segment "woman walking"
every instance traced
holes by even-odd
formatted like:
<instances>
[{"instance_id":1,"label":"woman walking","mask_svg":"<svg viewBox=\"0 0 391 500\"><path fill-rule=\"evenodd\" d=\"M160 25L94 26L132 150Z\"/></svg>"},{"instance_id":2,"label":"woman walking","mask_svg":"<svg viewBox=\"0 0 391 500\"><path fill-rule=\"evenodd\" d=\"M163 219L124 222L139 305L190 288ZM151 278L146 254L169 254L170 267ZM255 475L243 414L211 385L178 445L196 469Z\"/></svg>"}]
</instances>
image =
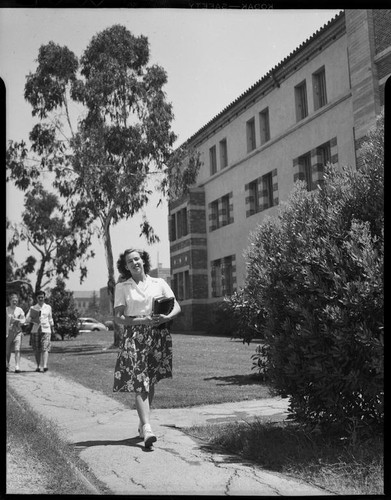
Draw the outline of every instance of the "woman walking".
<instances>
[{"instance_id":1,"label":"woman walking","mask_svg":"<svg viewBox=\"0 0 391 500\"><path fill-rule=\"evenodd\" d=\"M9 299L10 305L6 307L6 318L7 322L6 327L6 370L9 371L9 367L12 350L14 350L15 356L15 373L20 373L21 348L23 336L22 325L25 325L25 315L23 309L18 306L19 300L17 293L12 293Z\"/></svg>"},{"instance_id":2,"label":"woman walking","mask_svg":"<svg viewBox=\"0 0 391 500\"><path fill-rule=\"evenodd\" d=\"M148 448L156 441L156 437L152 431L150 423L150 408L153 400L155 385L159 380L172 377L172 342L167 323L178 314L181 310L172 290L165 280L160 278L153 278L148 275L150 268L150 260L149 255L146 251L135 249L129 249L121 254L117 262L120 278L115 288L115 295L114 308L115 312L114 321L125 327L115 368L113 392L130 392L135 393L135 402L140 422L138 431L140 436L144 439L144 445ZM167 314L152 314L154 298L160 297L173 298L173 309Z\"/></svg>"},{"instance_id":3,"label":"woman walking","mask_svg":"<svg viewBox=\"0 0 391 500\"><path fill-rule=\"evenodd\" d=\"M52 329L54 325L51 306L45 302L45 292L41 290L36 293L35 295L37 303L30 308L26 318L26 323L34 323L30 335L30 344L34 352L37 366L35 372L41 372L40 368L42 364L43 372L48 372L48 367L47 367L49 354L51 347L51 339Z\"/></svg>"}]
</instances>

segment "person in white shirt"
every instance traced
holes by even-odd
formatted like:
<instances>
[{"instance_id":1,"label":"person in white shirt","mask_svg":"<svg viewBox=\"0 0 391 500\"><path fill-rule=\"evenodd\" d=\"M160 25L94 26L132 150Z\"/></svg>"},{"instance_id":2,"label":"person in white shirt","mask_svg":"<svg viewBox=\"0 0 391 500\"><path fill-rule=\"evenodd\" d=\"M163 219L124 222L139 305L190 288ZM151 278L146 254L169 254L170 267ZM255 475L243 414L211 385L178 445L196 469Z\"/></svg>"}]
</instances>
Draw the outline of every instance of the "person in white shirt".
<instances>
[{"instance_id":1,"label":"person in white shirt","mask_svg":"<svg viewBox=\"0 0 391 500\"><path fill-rule=\"evenodd\" d=\"M18 307L19 299L17 293L12 293L9 298L10 305L6 308L6 335L7 339L6 344L6 371L9 372L9 366L12 350L15 354L15 373L20 373L20 359L21 355L20 353L23 335L22 329L22 325L25 324L25 315L22 308Z\"/></svg>"},{"instance_id":2,"label":"person in white shirt","mask_svg":"<svg viewBox=\"0 0 391 500\"><path fill-rule=\"evenodd\" d=\"M138 430L140 437L144 439L144 445L147 449L157 440L151 429L150 422L150 409L153 399L155 386L158 381L165 378L172 378L172 340L167 323L182 311L169 285L164 279L151 277L147 274L150 269L150 260L149 255L145 250L129 249L121 254L117 262L120 278L115 288L115 300L114 305L115 315L113 319L116 323L125 327L115 367L113 392L130 392L135 393L136 407L140 421ZM166 315L161 314L153 315L152 310L153 298L159 296L174 297L174 305L170 313Z\"/></svg>"},{"instance_id":3,"label":"person in white shirt","mask_svg":"<svg viewBox=\"0 0 391 500\"><path fill-rule=\"evenodd\" d=\"M37 365L36 372L40 372L41 363L42 364L43 372L48 372L48 358L51 345L51 338L52 328L54 324L51 306L45 302L45 291L39 291L35 294L37 303L31 307L26 317L26 322L32 322L33 325L30 336L30 344L34 352Z\"/></svg>"}]
</instances>

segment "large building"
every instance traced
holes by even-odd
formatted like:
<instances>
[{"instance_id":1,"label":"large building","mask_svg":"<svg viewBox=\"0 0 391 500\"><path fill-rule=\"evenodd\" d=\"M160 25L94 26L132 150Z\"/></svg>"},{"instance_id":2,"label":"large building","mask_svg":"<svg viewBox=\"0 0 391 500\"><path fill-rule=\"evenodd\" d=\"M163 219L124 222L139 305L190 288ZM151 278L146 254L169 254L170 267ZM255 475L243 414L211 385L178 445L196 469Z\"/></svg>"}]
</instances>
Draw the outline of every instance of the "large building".
<instances>
[{"instance_id":1,"label":"large building","mask_svg":"<svg viewBox=\"0 0 391 500\"><path fill-rule=\"evenodd\" d=\"M322 180L324 165L328 162L339 165L359 166L358 151L368 130L374 123L384 104L384 85L391 72L391 10L364 10L357 9L343 11L305 41L288 56L192 136L185 144L200 152L202 163L195 185L184 198L169 201L169 213L172 286L182 308L182 314L175 320L175 330L205 330L208 326L214 306L226 295L230 295L245 283L246 265L243 252L249 243L249 235L265 217L277 214L279 203L287 199L295 181L300 178L306 181L308 190L315 189Z\"/></svg>"}]
</instances>

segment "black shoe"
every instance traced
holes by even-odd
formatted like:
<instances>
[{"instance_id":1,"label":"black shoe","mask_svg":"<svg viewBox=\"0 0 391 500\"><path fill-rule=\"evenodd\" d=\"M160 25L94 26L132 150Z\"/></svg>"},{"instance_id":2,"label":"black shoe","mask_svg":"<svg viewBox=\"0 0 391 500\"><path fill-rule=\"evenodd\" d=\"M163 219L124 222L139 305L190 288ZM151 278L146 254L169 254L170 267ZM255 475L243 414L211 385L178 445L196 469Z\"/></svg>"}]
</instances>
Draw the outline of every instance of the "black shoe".
<instances>
[{"instance_id":1,"label":"black shoe","mask_svg":"<svg viewBox=\"0 0 391 500\"><path fill-rule=\"evenodd\" d=\"M48 369L46 366L44 369L43 367L43 372L47 372L48 370Z\"/></svg>"},{"instance_id":2,"label":"black shoe","mask_svg":"<svg viewBox=\"0 0 391 500\"><path fill-rule=\"evenodd\" d=\"M36 372L40 372L40 368L39 367L34 371Z\"/></svg>"},{"instance_id":3,"label":"black shoe","mask_svg":"<svg viewBox=\"0 0 391 500\"><path fill-rule=\"evenodd\" d=\"M20 369L15 369L15 373L20 373L21 372Z\"/></svg>"}]
</instances>

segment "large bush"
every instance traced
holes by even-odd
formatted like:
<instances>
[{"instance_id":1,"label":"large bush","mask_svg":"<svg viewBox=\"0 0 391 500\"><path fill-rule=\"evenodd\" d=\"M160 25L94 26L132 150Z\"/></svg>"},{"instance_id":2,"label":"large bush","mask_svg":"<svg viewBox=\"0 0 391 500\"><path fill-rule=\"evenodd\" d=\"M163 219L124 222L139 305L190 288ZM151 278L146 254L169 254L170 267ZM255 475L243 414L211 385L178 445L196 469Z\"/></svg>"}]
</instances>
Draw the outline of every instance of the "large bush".
<instances>
[{"instance_id":1,"label":"large bush","mask_svg":"<svg viewBox=\"0 0 391 500\"><path fill-rule=\"evenodd\" d=\"M243 293L255 301L264 313L260 327L266 340L267 375L278 393L291 396L290 415L297 421L308 424L335 425L342 428L381 424L383 420L383 260L384 253L383 136L383 118L379 117L377 128L369 133L368 140L361 151L362 165L358 171L348 168L327 167L323 184L316 191L308 192L303 182L297 182L287 203L282 204L278 217L266 219L251 236L251 244L246 253L248 274Z\"/></svg>"}]
</instances>

